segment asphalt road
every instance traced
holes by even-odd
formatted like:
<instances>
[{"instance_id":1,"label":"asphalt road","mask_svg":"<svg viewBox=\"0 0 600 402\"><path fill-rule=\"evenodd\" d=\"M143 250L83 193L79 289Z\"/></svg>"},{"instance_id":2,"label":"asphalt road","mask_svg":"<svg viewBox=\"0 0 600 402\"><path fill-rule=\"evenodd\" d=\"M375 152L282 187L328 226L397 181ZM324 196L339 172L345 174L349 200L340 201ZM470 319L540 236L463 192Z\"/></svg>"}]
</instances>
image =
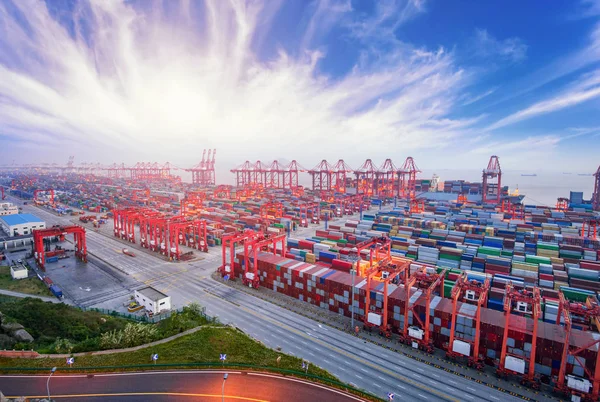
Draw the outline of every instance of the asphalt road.
<instances>
[{"instance_id":1,"label":"asphalt road","mask_svg":"<svg viewBox=\"0 0 600 402\"><path fill-rule=\"evenodd\" d=\"M199 401L213 401L221 400L224 371L183 371L157 372L108 374L99 374L90 379L84 375L55 375L50 379L51 399L59 399L83 401L178 401L182 400ZM263 373L247 373L231 371L225 384L225 401L279 402L294 402L319 401L344 402L361 401L361 399L337 390L300 380ZM7 396L47 397L46 388L47 376L0 376L0 390Z\"/></svg>"},{"instance_id":2,"label":"asphalt road","mask_svg":"<svg viewBox=\"0 0 600 402\"><path fill-rule=\"evenodd\" d=\"M135 259L118 252L125 246L114 239L88 230L88 251L116 267L134 280L126 287L148 284L170 295L174 306L182 306L194 300L205 306L208 314L219 318L223 323L231 323L266 345L307 360L327 370L344 381L383 397L389 392L417 401L508 401L516 398L483 385L416 361L332 328L320 325L314 321L213 280L210 275L220 264L219 250L213 247L203 260L191 263L169 263L143 252L136 252ZM65 223L69 217L57 217L45 211L30 208L50 224ZM99 306L110 309L109 302L120 303L119 294L108 294L105 298L112 299ZM95 298L93 302L103 302L103 298Z\"/></svg>"}]
</instances>

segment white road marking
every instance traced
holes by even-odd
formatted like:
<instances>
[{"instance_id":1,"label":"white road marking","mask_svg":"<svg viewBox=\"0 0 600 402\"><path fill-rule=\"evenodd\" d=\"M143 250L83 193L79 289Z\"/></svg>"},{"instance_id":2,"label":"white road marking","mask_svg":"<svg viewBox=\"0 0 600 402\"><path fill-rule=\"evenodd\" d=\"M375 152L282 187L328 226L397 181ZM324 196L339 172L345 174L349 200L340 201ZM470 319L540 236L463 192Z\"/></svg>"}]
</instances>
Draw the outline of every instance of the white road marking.
<instances>
[{"instance_id":1,"label":"white road marking","mask_svg":"<svg viewBox=\"0 0 600 402\"><path fill-rule=\"evenodd\" d=\"M424 399L429 399L427 397L421 394L419 394L417 395Z\"/></svg>"},{"instance_id":2,"label":"white road marking","mask_svg":"<svg viewBox=\"0 0 600 402\"><path fill-rule=\"evenodd\" d=\"M377 377L383 381L385 381L385 379L383 377L379 376Z\"/></svg>"},{"instance_id":3,"label":"white road marking","mask_svg":"<svg viewBox=\"0 0 600 402\"><path fill-rule=\"evenodd\" d=\"M421 372L425 372L424 371L422 368L418 367L416 367L417 370Z\"/></svg>"},{"instance_id":4,"label":"white road marking","mask_svg":"<svg viewBox=\"0 0 600 402\"><path fill-rule=\"evenodd\" d=\"M478 392L476 390L470 387L467 387L467 389L473 392Z\"/></svg>"},{"instance_id":5,"label":"white road marking","mask_svg":"<svg viewBox=\"0 0 600 402\"><path fill-rule=\"evenodd\" d=\"M406 390L406 388L404 386L398 385L399 388Z\"/></svg>"},{"instance_id":6,"label":"white road marking","mask_svg":"<svg viewBox=\"0 0 600 402\"><path fill-rule=\"evenodd\" d=\"M365 369L361 367L360 370L367 373L369 372Z\"/></svg>"},{"instance_id":7,"label":"white road marking","mask_svg":"<svg viewBox=\"0 0 600 402\"><path fill-rule=\"evenodd\" d=\"M499 398L497 398L491 395L489 395L490 397L491 398L495 400L499 400Z\"/></svg>"},{"instance_id":8,"label":"white road marking","mask_svg":"<svg viewBox=\"0 0 600 402\"><path fill-rule=\"evenodd\" d=\"M456 382L452 380L448 380L449 383L457 385L457 383Z\"/></svg>"}]
</instances>

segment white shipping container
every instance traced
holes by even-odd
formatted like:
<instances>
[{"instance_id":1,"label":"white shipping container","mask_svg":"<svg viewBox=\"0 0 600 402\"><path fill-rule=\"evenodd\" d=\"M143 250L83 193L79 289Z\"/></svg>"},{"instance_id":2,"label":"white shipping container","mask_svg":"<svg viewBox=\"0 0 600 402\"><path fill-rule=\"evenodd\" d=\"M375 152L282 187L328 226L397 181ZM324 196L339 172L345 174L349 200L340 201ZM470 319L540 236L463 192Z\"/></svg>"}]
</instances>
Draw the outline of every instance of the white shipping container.
<instances>
[{"instance_id":1,"label":"white shipping container","mask_svg":"<svg viewBox=\"0 0 600 402\"><path fill-rule=\"evenodd\" d=\"M382 316L378 314L370 312L368 314L368 322L375 325L380 326L382 323Z\"/></svg>"},{"instance_id":2,"label":"white shipping container","mask_svg":"<svg viewBox=\"0 0 600 402\"><path fill-rule=\"evenodd\" d=\"M586 379L570 375L567 375L567 386L570 388L583 392L588 393L591 386L591 383Z\"/></svg>"},{"instance_id":3,"label":"white shipping container","mask_svg":"<svg viewBox=\"0 0 600 402\"><path fill-rule=\"evenodd\" d=\"M245 275L247 279L252 280L254 280L255 274L251 272L247 272Z\"/></svg>"},{"instance_id":4,"label":"white shipping container","mask_svg":"<svg viewBox=\"0 0 600 402\"><path fill-rule=\"evenodd\" d=\"M525 361L522 359L511 356L507 356L505 360L505 368L517 373L524 374L525 372Z\"/></svg>"},{"instance_id":5,"label":"white shipping container","mask_svg":"<svg viewBox=\"0 0 600 402\"><path fill-rule=\"evenodd\" d=\"M416 339L423 339L424 331L421 329L416 327L412 327L412 326L408 328L409 336Z\"/></svg>"},{"instance_id":6,"label":"white shipping container","mask_svg":"<svg viewBox=\"0 0 600 402\"><path fill-rule=\"evenodd\" d=\"M454 340L452 350L465 356L470 356L470 344L459 340Z\"/></svg>"}]
</instances>

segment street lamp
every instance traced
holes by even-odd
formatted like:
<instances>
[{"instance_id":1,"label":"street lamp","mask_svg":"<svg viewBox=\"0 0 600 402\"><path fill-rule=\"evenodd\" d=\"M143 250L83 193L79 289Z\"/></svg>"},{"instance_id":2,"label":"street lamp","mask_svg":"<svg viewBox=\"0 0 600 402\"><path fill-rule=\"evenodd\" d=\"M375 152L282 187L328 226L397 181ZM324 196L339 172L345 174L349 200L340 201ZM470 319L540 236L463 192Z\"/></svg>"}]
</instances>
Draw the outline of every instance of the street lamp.
<instances>
[{"instance_id":1,"label":"street lamp","mask_svg":"<svg viewBox=\"0 0 600 402\"><path fill-rule=\"evenodd\" d=\"M225 383L228 377L228 373L225 373L223 377L222 390L222 402L224 402L224 391Z\"/></svg>"},{"instance_id":2,"label":"street lamp","mask_svg":"<svg viewBox=\"0 0 600 402\"><path fill-rule=\"evenodd\" d=\"M49 402L51 400L50 397L49 383L53 373L57 370L57 367L53 367L47 381L47 393Z\"/></svg>"},{"instance_id":3,"label":"street lamp","mask_svg":"<svg viewBox=\"0 0 600 402\"><path fill-rule=\"evenodd\" d=\"M351 307L351 330L354 330L354 312L355 308L354 303L354 296L355 278L357 266L357 263L360 259L359 251L355 246L350 250L348 258L352 263L352 268L351 272L352 278L352 284Z\"/></svg>"}]
</instances>

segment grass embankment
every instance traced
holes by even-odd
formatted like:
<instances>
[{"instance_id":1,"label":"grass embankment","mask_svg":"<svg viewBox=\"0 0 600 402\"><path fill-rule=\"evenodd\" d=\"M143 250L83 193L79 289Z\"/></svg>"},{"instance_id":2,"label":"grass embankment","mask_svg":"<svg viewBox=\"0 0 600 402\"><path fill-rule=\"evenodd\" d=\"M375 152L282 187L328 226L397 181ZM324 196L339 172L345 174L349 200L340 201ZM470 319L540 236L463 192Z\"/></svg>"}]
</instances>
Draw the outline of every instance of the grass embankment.
<instances>
[{"instance_id":1,"label":"grass embankment","mask_svg":"<svg viewBox=\"0 0 600 402\"><path fill-rule=\"evenodd\" d=\"M120 366L145 365L151 364L151 354L159 353L159 364L219 363L220 353L227 354L226 364L249 364L263 366L278 367L277 358L281 357L278 368L298 371L302 369L302 360L270 349L235 329L228 327L219 327L207 326L192 334L184 336L169 342L131 352L102 355L89 355L78 357L74 368L81 367ZM0 371L5 367L41 368L46 367L66 367L65 360L49 358L37 359L0 359ZM324 370L312 365L309 368L309 373L334 380L333 376Z\"/></svg>"},{"instance_id":2,"label":"grass embankment","mask_svg":"<svg viewBox=\"0 0 600 402\"><path fill-rule=\"evenodd\" d=\"M48 289L37 277L33 277L17 280L12 279L9 266L0 266L0 289L3 289L18 292L34 295L53 297L52 293Z\"/></svg>"},{"instance_id":3,"label":"grass embankment","mask_svg":"<svg viewBox=\"0 0 600 402\"><path fill-rule=\"evenodd\" d=\"M17 344L16 349L33 349L41 353L74 353L134 346L166 338L192 328L208 323L207 319L199 313L199 306L187 308L181 313L173 313L171 317L161 321L157 324L135 324L126 319L91 311L82 311L74 307L60 303L52 303L33 298L26 298L22 299L9 297L0 299L0 310L4 315L4 320L21 323L35 340L33 344Z\"/></svg>"}]
</instances>

